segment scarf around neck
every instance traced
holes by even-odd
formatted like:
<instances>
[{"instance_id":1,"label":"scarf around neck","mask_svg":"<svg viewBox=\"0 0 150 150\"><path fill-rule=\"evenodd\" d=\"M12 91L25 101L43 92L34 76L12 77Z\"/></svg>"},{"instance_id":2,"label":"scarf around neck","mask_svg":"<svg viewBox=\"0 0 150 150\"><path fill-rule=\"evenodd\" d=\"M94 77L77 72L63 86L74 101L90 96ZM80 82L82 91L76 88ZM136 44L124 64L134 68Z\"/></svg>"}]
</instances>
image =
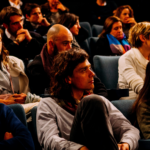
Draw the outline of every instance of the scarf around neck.
<instances>
[{"instance_id":1,"label":"scarf around neck","mask_svg":"<svg viewBox=\"0 0 150 150\"><path fill-rule=\"evenodd\" d=\"M42 65L43 63L44 70L49 77L50 73L53 57L52 59L52 56L50 56L47 50L47 43L44 44L46 45L44 45L42 50L40 54L42 61Z\"/></svg>"},{"instance_id":2,"label":"scarf around neck","mask_svg":"<svg viewBox=\"0 0 150 150\"><path fill-rule=\"evenodd\" d=\"M112 52L112 53L119 54L123 54L127 52L127 51L131 49L131 48L127 40L126 41L126 36L124 35L123 39L120 40L120 41L116 39L113 35L109 34L106 34L106 36L109 42L110 48Z\"/></svg>"}]
</instances>

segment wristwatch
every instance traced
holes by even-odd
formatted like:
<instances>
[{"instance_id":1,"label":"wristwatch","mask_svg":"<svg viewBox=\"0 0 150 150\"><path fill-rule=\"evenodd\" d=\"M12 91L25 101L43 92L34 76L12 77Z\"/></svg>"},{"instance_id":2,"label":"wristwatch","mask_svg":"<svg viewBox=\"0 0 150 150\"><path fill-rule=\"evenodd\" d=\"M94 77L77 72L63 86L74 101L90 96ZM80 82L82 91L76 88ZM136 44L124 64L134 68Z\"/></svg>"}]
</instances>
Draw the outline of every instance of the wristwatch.
<instances>
[{"instance_id":1,"label":"wristwatch","mask_svg":"<svg viewBox=\"0 0 150 150\"><path fill-rule=\"evenodd\" d=\"M20 42L19 39L15 39L14 41L19 45Z\"/></svg>"}]
</instances>

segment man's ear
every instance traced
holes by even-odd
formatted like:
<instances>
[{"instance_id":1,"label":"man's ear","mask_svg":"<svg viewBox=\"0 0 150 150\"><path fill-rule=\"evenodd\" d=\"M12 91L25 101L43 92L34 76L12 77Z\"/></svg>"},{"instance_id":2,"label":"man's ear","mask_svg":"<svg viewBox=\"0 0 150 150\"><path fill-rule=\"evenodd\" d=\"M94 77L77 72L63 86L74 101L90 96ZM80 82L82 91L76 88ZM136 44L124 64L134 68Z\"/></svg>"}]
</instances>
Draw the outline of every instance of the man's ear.
<instances>
[{"instance_id":1,"label":"man's ear","mask_svg":"<svg viewBox=\"0 0 150 150\"><path fill-rule=\"evenodd\" d=\"M144 35L140 34L142 35L139 35L140 40L144 43L146 39Z\"/></svg>"},{"instance_id":2,"label":"man's ear","mask_svg":"<svg viewBox=\"0 0 150 150\"><path fill-rule=\"evenodd\" d=\"M3 24L4 28L8 29L8 25L4 23Z\"/></svg>"},{"instance_id":3,"label":"man's ear","mask_svg":"<svg viewBox=\"0 0 150 150\"><path fill-rule=\"evenodd\" d=\"M69 84L73 83L71 81L71 77L67 76L69 77L65 78L65 82Z\"/></svg>"},{"instance_id":4,"label":"man's ear","mask_svg":"<svg viewBox=\"0 0 150 150\"><path fill-rule=\"evenodd\" d=\"M54 44L53 40L50 39L47 44L48 44L48 52L50 55L53 54L54 48Z\"/></svg>"}]
</instances>

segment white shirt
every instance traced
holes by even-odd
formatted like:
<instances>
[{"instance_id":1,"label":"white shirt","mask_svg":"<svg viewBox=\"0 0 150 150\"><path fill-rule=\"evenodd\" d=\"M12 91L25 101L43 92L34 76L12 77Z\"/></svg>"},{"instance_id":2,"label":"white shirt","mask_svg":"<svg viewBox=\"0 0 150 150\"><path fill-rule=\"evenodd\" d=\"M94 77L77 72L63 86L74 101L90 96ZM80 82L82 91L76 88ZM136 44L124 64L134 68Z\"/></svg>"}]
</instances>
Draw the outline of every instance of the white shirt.
<instances>
[{"instance_id":1,"label":"white shirt","mask_svg":"<svg viewBox=\"0 0 150 150\"><path fill-rule=\"evenodd\" d=\"M8 38L12 40L13 42L16 38L14 36L9 33L7 29L5 29L5 33L7 37Z\"/></svg>"},{"instance_id":2,"label":"white shirt","mask_svg":"<svg viewBox=\"0 0 150 150\"><path fill-rule=\"evenodd\" d=\"M10 5L10 6L14 7L18 9L20 9L20 8L23 4L24 3L20 0L19 4L17 5L16 6L13 2L9 1Z\"/></svg>"}]
</instances>

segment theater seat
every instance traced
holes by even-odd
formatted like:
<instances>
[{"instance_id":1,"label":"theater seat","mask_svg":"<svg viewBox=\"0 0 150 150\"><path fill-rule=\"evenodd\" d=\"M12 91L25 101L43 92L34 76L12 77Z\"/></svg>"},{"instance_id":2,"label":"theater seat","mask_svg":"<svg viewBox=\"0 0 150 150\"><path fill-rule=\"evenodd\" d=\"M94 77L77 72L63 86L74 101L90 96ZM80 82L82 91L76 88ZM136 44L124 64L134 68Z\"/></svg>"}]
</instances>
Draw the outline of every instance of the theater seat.
<instances>
[{"instance_id":1,"label":"theater seat","mask_svg":"<svg viewBox=\"0 0 150 150\"><path fill-rule=\"evenodd\" d=\"M98 35L102 32L103 28L103 26L99 25L93 25L92 28L92 33L93 37L98 37Z\"/></svg>"},{"instance_id":2,"label":"theater seat","mask_svg":"<svg viewBox=\"0 0 150 150\"><path fill-rule=\"evenodd\" d=\"M80 26L85 28L89 33L89 37L92 37L92 30L90 25L89 22L80 22Z\"/></svg>"},{"instance_id":3,"label":"theater seat","mask_svg":"<svg viewBox=\"0 0 150 150\"><path fill-rule=\"evenodd\" d=\"M118 78L118 61L120 57L121 56L103 56L95 55L93 59L94 67L95 72L98 77L99 77L102 82L106 87L108 89L115 89L117 88Z\"/></svg>"},{"instance_id":4,"label":"theater seat","mask_svg":"<svg viewBox=\"0 0 150 150\"><path fill-rule=\"evenodd\" d=\"M111 101L114 106L121 111L126 118L131 122L133 122L131 115L131 109L133 104L135 100L117 100L115 101ZM150 150L150 139L140 139L139 142L139 150Z\"/></svg>"},{"instance_id":5,"label":"theater seat","mask_svg":"<svg viewBox=\"0 0 150 150\"><path fill-rule=\"evenodd\" d=\"M91 52L89 46L88 40L87 39L85 40L84 41L80 43L80 47L86 51L90 56L91 54Z\"/></svg>"},{"instance_id":6,"label":"theater seat","mask_svg":"<svg viewBox=\"0 0 150 150\"><path fill-rule=\"evenodd\" d=\"M9 107L12 109L13 109L14 112L21 122L26 126L27 126L26 117L23 107L19 104L14 104L10 105L6 105Z\"/></svg>"}]
</instances>

